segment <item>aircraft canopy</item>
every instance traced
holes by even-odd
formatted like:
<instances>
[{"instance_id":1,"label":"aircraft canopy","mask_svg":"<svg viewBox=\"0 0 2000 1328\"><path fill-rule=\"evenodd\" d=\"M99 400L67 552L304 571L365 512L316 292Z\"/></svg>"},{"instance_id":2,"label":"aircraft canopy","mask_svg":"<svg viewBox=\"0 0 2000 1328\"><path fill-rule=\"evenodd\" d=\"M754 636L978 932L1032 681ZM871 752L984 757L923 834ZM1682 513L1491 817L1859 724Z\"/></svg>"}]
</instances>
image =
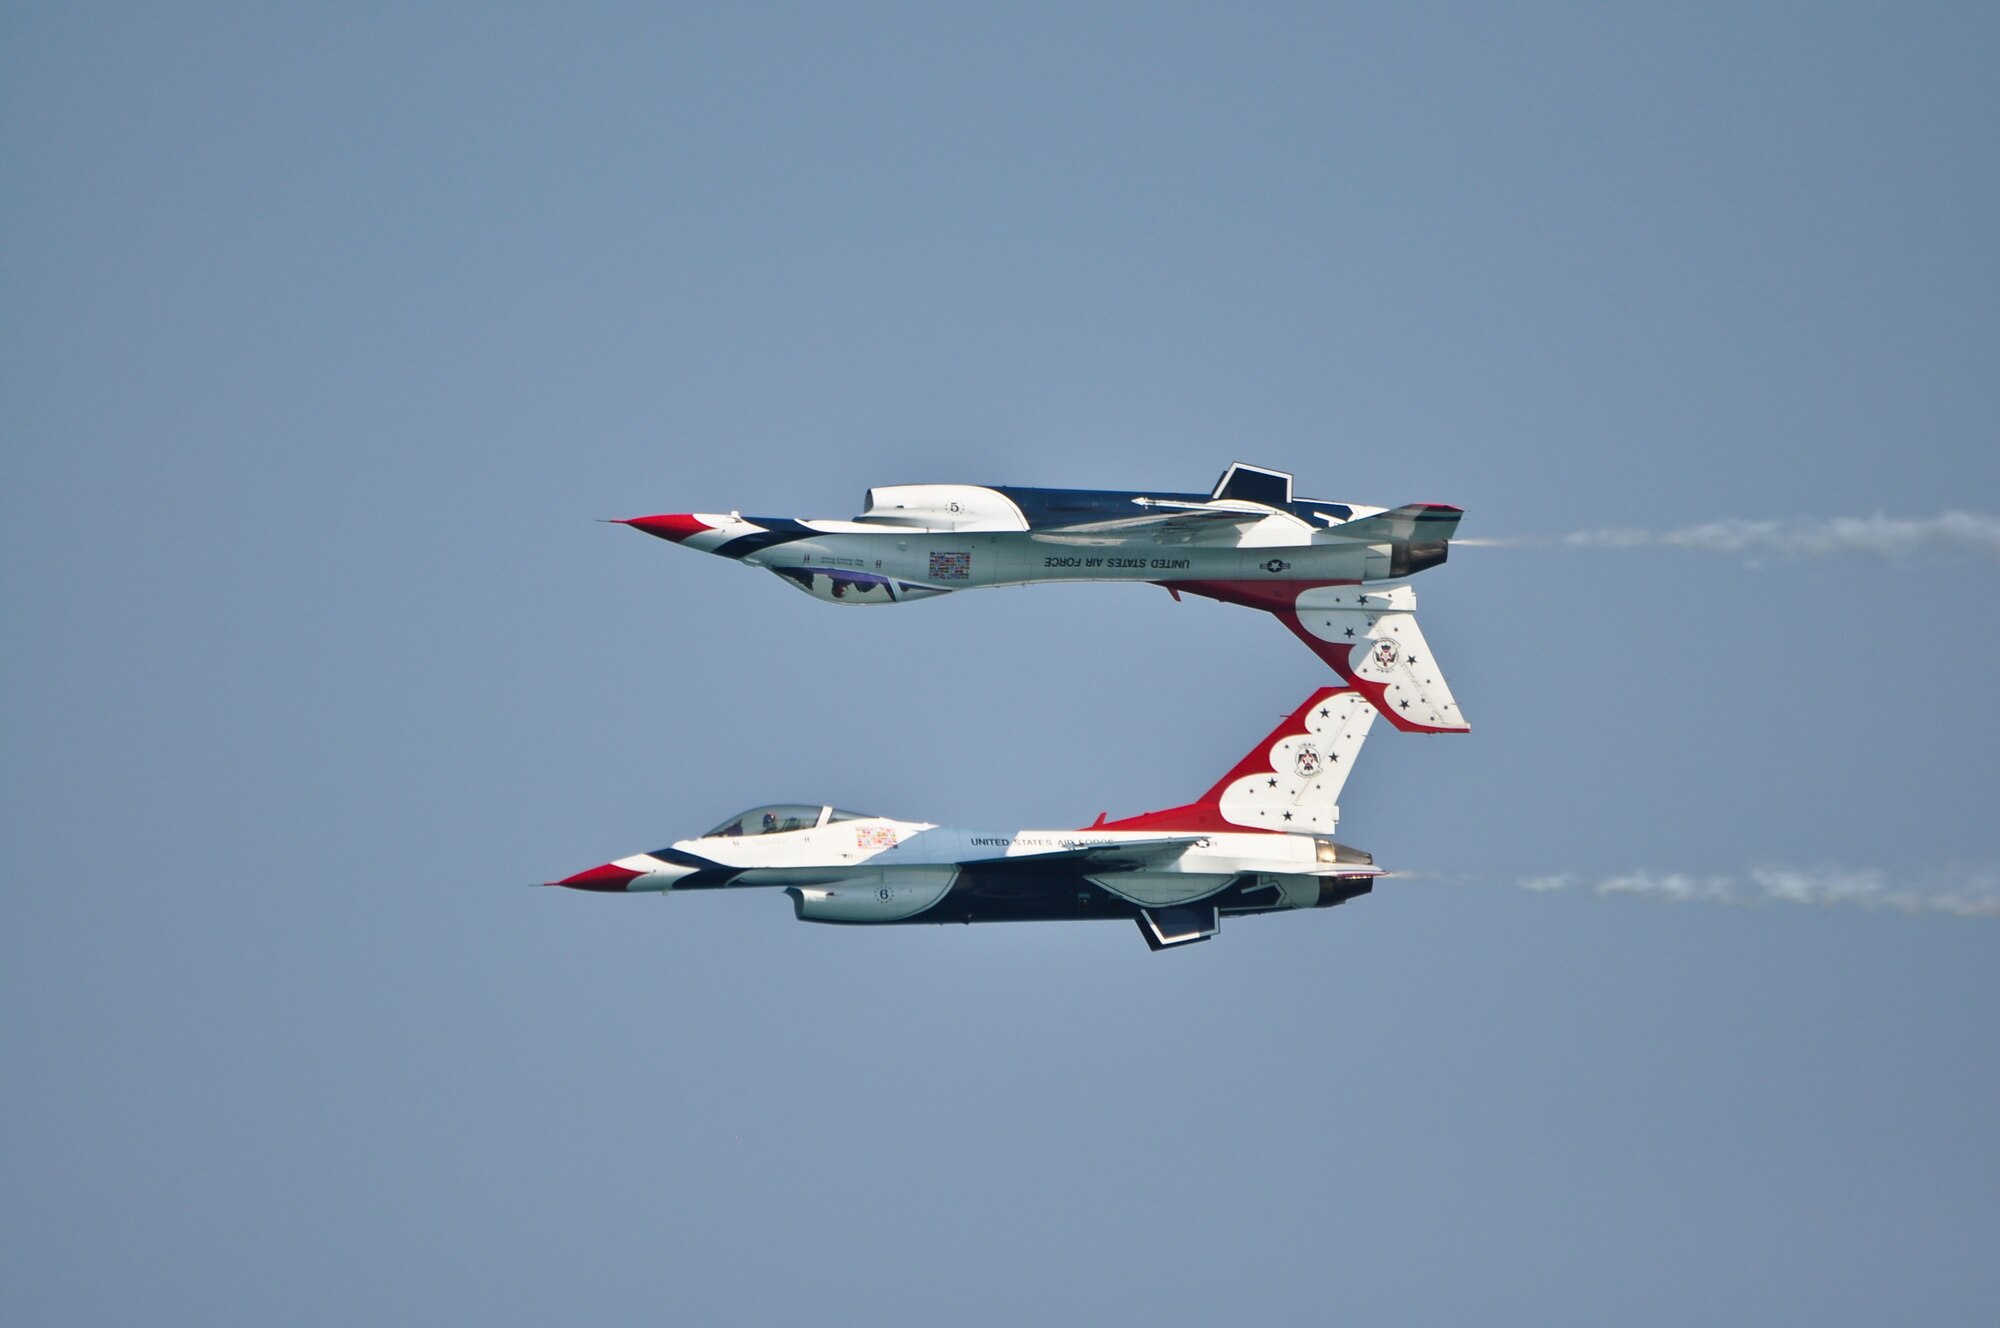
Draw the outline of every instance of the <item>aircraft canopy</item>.
<instances>
[{"instance_id":1,"label":"aircraft canopy","mask_svg":"<svg viewBox=\"0 0 2000 1328\"><path fill-rule=\"evenodd\" d=\"M750 836L806 830L834 822L848 820L875 819L866 815L820 805L772 804L751 809L731 818L708 832L704 837Z\"/></svg>"}]
</instances>

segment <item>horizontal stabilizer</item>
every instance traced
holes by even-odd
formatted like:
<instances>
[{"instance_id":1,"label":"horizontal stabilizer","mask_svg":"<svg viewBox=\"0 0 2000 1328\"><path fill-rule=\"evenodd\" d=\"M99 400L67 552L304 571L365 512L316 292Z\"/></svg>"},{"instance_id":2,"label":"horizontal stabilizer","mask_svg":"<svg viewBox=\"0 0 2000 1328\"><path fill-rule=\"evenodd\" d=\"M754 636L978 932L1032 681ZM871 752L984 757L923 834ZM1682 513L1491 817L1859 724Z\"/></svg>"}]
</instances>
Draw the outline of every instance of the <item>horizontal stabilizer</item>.
<instances>
[{"instance_id":1,"label":"horizontal stabilizer","mask_svg":"<svg viewBox=\"0 0 2000 1328\"><path fill-rule=\"evenodd\" d=\"M1463 510L1454 506L1435 504L1411 504L1331 526L1331 532L1342 537L1394 543L1411 542L1422 543L1445 542L1452 538L1463 515Z\"/></svg>"}]
</instances>

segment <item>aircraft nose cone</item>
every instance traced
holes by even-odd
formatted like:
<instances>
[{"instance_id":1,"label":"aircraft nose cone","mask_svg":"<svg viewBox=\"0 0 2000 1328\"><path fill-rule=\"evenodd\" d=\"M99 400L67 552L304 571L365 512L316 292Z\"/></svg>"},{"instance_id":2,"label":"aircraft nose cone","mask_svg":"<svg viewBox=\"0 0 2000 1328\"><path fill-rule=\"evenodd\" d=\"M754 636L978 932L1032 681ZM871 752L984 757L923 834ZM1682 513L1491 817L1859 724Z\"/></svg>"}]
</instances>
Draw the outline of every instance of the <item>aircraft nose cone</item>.
<instances>
[{"instance_id":1,"label":"aircraft nose cone","mask_svg":"<svg viewBox=\"0 0 2000 1328\"><path fill-rule=\"evenodd\" d=\"M630 882L644 873L607 863L559 880L544 883L548 885L598 892L624 892Z\"/></svg>"},{"instance_id":2,"label":"aircraft nose cone","mask_svg":"<svg viewBox=\"0 0 2000 1328\"><path fill-rule=\"evenodd\" d=\"M620 522L654 536L677 543L682 542L692 536L715 528L690 514L662 514L624 519Z\"/></svg>"}]
</instances>

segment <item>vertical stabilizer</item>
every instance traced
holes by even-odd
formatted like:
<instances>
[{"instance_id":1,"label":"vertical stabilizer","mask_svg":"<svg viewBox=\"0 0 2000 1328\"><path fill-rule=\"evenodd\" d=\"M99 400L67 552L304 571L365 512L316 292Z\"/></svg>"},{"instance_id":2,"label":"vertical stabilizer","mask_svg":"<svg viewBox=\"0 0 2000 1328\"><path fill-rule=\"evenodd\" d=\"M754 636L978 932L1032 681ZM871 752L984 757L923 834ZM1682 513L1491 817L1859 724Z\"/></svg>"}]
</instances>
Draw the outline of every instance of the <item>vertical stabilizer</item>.
<instances>
[{"instance_id":1,"label":"vertical stabilizer","mask_svg":"<svg viewBox=\"0 0 2000 1328\"><path fill-rule=\"evenodd\" d=\"M1338 797L1377 712L1360 692L1345 687L1319 689L1197 801L1180 807L1104 823L1103 829L1240 831L1251 830L1331 834L1338 824Z\"/></svg>"},{"instance_id":2,"label":"vertical stabilizer","mask_svg":"<svg viewBox=\"0 0 2000 1328\"><path fill-rule=\"evenodd\" d=\"M1338 586L1309 589L1298 596L1295 609L1278 616L1400 730L1437 733L1466 732L1470 728L1433 658L1415 616L1415 593L1407 584L1382 587Z\"/></svg>"},{"instance_id":3,"label":"vertical stabilizer","mask_svg":"<svg viewBox=\"0 0 2000 1328\"><path fill-rule=\"evenodd\" d=\"M1470 728L1437 666L1415 618L1416 594L1408 584L1301 583L1198 580L1166 583L1169 589L1263 610L1276 616L1399 730L1430 733L1464 733Z\"/></svg>"}]
</instances>

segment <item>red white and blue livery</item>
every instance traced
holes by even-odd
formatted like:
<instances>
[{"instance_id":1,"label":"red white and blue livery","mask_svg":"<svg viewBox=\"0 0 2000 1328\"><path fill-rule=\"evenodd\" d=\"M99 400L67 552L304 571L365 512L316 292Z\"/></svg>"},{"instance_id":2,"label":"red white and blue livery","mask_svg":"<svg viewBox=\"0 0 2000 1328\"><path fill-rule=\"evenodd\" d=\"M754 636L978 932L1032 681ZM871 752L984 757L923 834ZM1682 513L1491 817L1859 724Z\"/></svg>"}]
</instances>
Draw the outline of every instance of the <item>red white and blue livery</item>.
<instances>
[{"instance_id":1,"label":"red white and blue livery","mask_svg":"<svg viewBox=\"0 0 2000 1328\"><path fill-rule=\"evenodd\" d=\"M1182 806L1073 829L977 831L856 813L818 804L778 804L751 809L695 838L619 859L547 884L582 890L624 894L724 888L778 888L790 895L800 921L862 925L1132 918L1154 950L1202 941L1216 934L1223 916L1328 907L1369 892L1380 874L1370 855L1335 841L1337 798L1377 712L1360 691L1343 686L1317 691L1198 800Z\"/></svg>"},{"instance_id":2,"label":"red white and blue livery","mask_svg":"<svg viewBox=\"0 0 2000 1328\"><path fill-rule=\"evenodd\" d=\"M864 512L853 520L802 520L709 513L663 514L624 520L645 533L772 571L820 600L843 605L894 604L969 588L1067 581L1141 582L1271 612L1327 662L1351 689L1403 731L1466 732L1466 723L1416 623L1410 577L1445 560L1462 511L1447 505L1416 504L1390 509L1294 498L1291 474L1237 463L1205 494L934 484L878 487L868 491Z\"/></svg>"}]
</instances>

